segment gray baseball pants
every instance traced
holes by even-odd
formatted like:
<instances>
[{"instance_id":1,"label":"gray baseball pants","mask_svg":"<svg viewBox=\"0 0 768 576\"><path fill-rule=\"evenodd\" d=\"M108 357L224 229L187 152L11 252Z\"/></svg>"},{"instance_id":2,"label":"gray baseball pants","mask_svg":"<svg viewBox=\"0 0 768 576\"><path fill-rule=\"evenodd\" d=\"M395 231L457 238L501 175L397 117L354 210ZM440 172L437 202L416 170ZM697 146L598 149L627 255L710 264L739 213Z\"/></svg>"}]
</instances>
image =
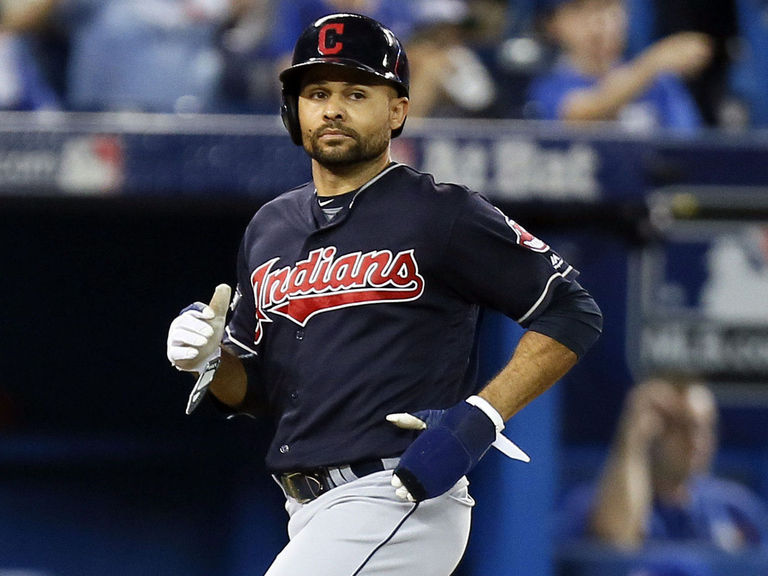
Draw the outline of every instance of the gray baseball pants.
<instances>
[{"instance_id":1,"label":"gray baseball pants","mask_svg":"<svg viewBox=\"0 0 768 576\"><path fill-rule=\"evenodd\" d=\"M265 576L411 576L450 576L458 564L466 548L470 529L471 511L474 501L468 493L468 482L464 477L446 494L417 504L405 502L396 497L390 482L392 470L371 474L332 489L310 502L301 504L288 496L285 507L289 515L288 530L290 541L276 558Z\"/></svg>"}]
</instances>

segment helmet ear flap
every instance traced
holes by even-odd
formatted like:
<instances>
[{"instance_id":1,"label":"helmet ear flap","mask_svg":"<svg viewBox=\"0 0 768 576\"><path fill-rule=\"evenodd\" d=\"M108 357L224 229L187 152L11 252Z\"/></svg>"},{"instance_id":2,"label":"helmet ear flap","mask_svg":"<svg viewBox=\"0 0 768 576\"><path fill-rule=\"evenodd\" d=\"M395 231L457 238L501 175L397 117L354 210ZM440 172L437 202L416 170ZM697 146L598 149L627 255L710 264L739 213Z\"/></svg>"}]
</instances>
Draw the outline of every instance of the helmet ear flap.
<instances>
[{"instance_id":1,"label":"helmet ear flap","mask_svg":"<svg viewBox=\"0 0 768 576\"><path fill-rule=\"evenodd\" d=\"M282 93L281 112L281 116L283 123L289 134L294 144L298 145L302 145L302 136L299 122L298 111L298 99L295 95L288 93L284 90Z\"/></svg>"}]
</instances>

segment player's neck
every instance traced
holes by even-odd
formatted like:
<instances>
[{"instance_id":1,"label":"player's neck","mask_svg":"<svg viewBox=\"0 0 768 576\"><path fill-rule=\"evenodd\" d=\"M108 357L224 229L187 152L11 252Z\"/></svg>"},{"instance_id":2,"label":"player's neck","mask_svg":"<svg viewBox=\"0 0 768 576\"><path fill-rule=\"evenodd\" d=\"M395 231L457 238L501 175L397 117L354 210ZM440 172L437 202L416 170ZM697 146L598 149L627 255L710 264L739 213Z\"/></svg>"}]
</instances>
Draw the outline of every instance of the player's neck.
<instances>
[{"instance_id":1,"label":"player's neck","mask_svg":"<svg viewBox=\"0 0 768 576\"><path fill-rule=\"evenodd\" d=\"M359 188L378 174L392 161L388 151L374 160L346 166L328 166L319 164L316 160L312 159L312 171L313 179L318 196L336 196Z\"/></svg>"}]
</instances>

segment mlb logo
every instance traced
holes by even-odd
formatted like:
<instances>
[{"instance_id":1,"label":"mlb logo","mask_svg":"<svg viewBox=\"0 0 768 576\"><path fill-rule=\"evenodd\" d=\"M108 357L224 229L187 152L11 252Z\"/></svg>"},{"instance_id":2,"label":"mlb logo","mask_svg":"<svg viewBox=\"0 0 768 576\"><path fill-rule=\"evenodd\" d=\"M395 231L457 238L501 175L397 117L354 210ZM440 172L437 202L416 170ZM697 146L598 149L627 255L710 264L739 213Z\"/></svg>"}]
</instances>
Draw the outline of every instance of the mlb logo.
<instances>
[{"instance_id":1,"label":"mlb logo","mask_svg":"<svg viewBox=\"0 0 768 576\"><path fill-rule=\"evenodd\" d=\"M627 336L630 365L641 374L668 370L695 373L710 380L724 382L759 382L768 379L768 251L768 222L689 220L673 223L660 242L645 247L639 256L638 266L632 266L635 297L629 299Z\"/></svg>"}]
</instances>

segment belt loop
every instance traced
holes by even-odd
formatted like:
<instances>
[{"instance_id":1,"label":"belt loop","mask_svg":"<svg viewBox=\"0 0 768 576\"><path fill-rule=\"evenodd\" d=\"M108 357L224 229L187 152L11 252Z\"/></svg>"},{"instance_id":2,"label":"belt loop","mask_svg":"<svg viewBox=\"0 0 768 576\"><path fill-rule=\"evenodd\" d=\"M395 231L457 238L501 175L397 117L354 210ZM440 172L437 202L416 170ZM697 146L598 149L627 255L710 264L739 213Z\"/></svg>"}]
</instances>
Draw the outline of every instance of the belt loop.
<instances>
[{"instance_id":1,"label":"belt loop","mask_svg":"<svg viewBox=\"0 0 768 576\"><path fill-rule=\"evenodd\" d=\"M346 478L344 473L344 469L348 469L347 467L339 468L328 468L329 479L334 486L337 487L344 484L351 479Z\"/></svg>"},{"instance_id":2,"label":"belt loop","mask_svg":"<svg viewBox=\"0 0 768 576\"><path fill-rule=\"evenodd\" d=\"M393 457L391 458L383 458L382 463L384 467L384 470L393 470L399 465L400 459L399 457Z\"/></svg>"}]
</instances>

